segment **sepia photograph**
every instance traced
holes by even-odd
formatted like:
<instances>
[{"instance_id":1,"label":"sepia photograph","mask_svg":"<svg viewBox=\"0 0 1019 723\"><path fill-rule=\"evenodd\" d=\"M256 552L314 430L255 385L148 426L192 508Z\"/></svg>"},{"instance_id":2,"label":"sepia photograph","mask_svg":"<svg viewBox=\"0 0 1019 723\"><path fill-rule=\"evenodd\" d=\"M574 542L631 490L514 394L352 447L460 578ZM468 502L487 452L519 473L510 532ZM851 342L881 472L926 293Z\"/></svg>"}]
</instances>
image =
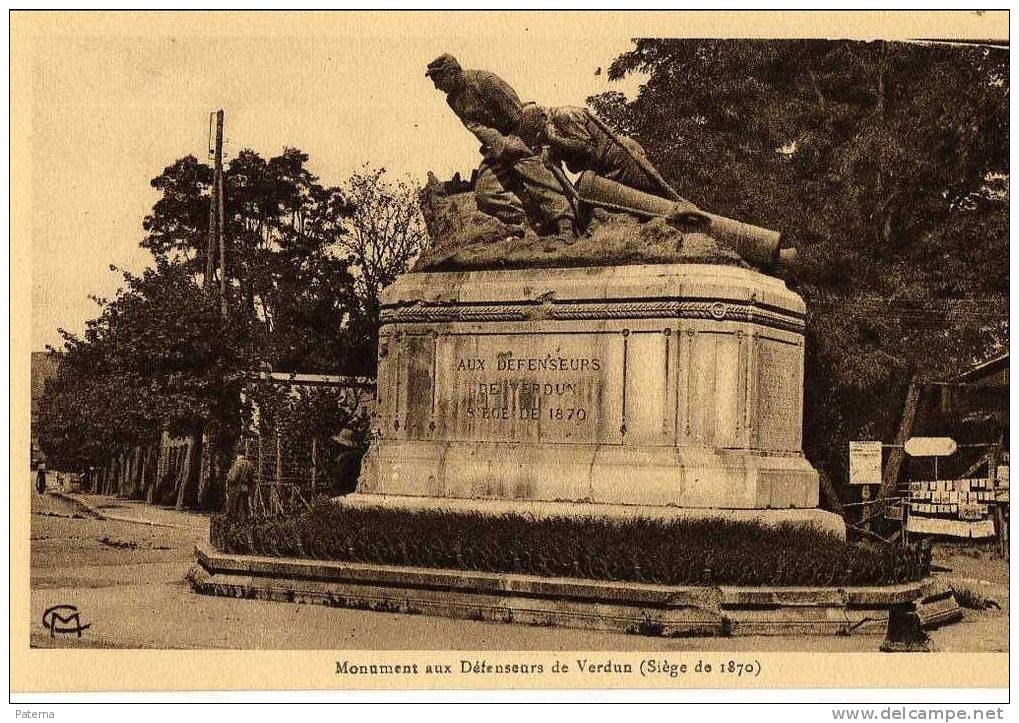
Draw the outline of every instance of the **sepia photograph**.
<instances>
[{"instance_id":1,"label":"sepia photograph","mask_svg":"<svg viewBox=\"0 0 1019 723\"><path fill-rule=\"evenodd\" d=\"M445 12L11 12L11 308L26 311L11 328L11 605L12 691L500 688L1008 688L1009 636L1009 12Z\"/></svg>"}]
</instances>

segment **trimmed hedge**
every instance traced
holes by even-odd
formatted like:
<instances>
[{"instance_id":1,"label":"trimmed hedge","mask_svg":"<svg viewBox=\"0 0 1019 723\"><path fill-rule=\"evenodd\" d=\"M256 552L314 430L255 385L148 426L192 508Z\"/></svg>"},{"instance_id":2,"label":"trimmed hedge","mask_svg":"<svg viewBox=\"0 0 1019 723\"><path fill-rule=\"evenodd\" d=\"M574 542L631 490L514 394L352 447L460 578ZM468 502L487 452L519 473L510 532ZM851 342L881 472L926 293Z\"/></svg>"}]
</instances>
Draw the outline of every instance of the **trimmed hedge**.
<instances>
[{"instance_id":1,"label":"trimmed hedge","mask_svg":"<svg viewBox=\"0 0 1019 723\"><path fill-rule=\"evenodd\" d=\"M300 515L261 519L217 515L212 519L211 543L223 552L412 566L673 584L784 585L824 586L890 584L916 581L930 575L931 554L928 548L887 546L875 547L849 544L818 528L794 523L773 527L722 519L677 520L573 518L562 517L534 518L513 514L489 516L474 513L346 508L321 499Z\"/></svg>"}]
</instances>

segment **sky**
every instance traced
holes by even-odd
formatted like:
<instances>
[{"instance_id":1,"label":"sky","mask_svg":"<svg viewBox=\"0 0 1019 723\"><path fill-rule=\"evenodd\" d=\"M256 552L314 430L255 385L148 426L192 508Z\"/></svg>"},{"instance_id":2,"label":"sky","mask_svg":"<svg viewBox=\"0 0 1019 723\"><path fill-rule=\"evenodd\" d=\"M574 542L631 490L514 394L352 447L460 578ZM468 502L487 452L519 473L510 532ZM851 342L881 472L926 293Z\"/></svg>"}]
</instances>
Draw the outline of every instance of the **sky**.
<instances>
[{"instance_id":1,"label":"sky","mask_svg":"<svg viewBox=\"0 0 1019 723\"><path fill-rule=\"evenodd\" d=\"M370 24L357 28L324 15L316 36L267 33L252 37L206 36L146 26L133 33L56 34L33 41L31 73L32 265L32 349L59 344L58 326L78 334L100 308L88 296L112 297L122 279L109 265L137 272L146 266L152 257L137 245L143 236L142 220L159 196L148 182L181 155L207 156L210 110L225 109L225 160L249 146L265 156L276 155L286 146L296 146L310 155L310 168L327 184L337 184L365 161L423 182L429 169L441 178L468 172L479 163L478 144L448 108L424 72L426 63L442 52L453 52L465 67L491 70L503 76L525 100L562 105L583 105L587 96L612 88L633 93L638 80L609 84L605 69L618 54L633 46L628 36L608 29L569 40L530 30L524 22L468 30L454 25L421 27Z\"/></svg>"}]
</instances>

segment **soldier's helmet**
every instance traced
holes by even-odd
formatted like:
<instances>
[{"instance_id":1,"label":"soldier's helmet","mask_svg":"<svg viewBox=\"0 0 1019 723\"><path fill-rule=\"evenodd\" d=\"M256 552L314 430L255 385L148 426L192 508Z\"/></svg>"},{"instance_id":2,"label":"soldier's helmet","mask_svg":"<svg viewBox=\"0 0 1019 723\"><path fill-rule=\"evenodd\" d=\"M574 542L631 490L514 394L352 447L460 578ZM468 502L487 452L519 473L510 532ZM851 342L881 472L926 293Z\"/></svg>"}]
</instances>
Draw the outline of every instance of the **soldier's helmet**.
<instances>
[{"instance_id":1,"label":"soldier's helmet","mask_svg":"<svg viewBox=\"0 0 1019 723\"><path fill-rule=\"evenodd\" d=\"M456 58L450 54L445 53L428 63L425 75L429 77L437 75L451 75L460 72L462 69Z\"/></svg>"}]
</instances>

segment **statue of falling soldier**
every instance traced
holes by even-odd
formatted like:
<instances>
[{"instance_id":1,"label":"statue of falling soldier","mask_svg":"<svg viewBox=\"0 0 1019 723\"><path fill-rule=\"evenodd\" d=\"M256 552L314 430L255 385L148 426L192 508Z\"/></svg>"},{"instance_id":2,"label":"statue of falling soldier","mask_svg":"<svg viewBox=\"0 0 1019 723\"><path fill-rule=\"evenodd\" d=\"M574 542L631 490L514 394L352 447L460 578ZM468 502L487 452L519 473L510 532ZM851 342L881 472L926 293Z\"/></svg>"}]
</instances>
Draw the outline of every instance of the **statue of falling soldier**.
<instances>
[{"instance_id":1,"label":"statue of falling soldier","mask_svg":"<svg viewBox=\"0 0 1019 723\"><path fill-rule=\"evenodd\" d=\"M677 228L704 232L732 246L747 263L766 269L790 262L795 256L795 249L780 249L781 236L779 232L744 223L706 212L678 194L648 159L644 150L635 140L617 133L587 109L567 106L545 108L534 103L524 104L517 132L522 140L531 147L543 148L542 155L563 183L570 186L575 202L581 210L585 206L632 214L644 218L664 217ZM560 162L580 177L573 187L562 172Z\"/></svg>"},{"instance_id":2,"label":"statue of falling soldier","mask_svg":"<svg viewBox=\"0 0 1019 723\"><path fill-rule=\"evenodd\" d=\"M473 176L474 200L479 211L502 222L505 236L523 237L528 229L540 236L554 236L571 245L595 208L628 214L645 221L660 218L680 231L706 234L731 247L745 262L768 272L795 259L795 248L780 249L781 233L706 212L679 195L661 176L637 141L617 133L584 107L543 107L535 103L521 103L515 91L497 75L486 71L462 69L454 57L445 53L429 64L426 74L447 96L447 104L481 142L482 164ZM451 192L432 175L421 199L427 222L434 221L435 196ZM562 165L579 177L574 185L563 171Z\"/></svg>"}]
</instances>

